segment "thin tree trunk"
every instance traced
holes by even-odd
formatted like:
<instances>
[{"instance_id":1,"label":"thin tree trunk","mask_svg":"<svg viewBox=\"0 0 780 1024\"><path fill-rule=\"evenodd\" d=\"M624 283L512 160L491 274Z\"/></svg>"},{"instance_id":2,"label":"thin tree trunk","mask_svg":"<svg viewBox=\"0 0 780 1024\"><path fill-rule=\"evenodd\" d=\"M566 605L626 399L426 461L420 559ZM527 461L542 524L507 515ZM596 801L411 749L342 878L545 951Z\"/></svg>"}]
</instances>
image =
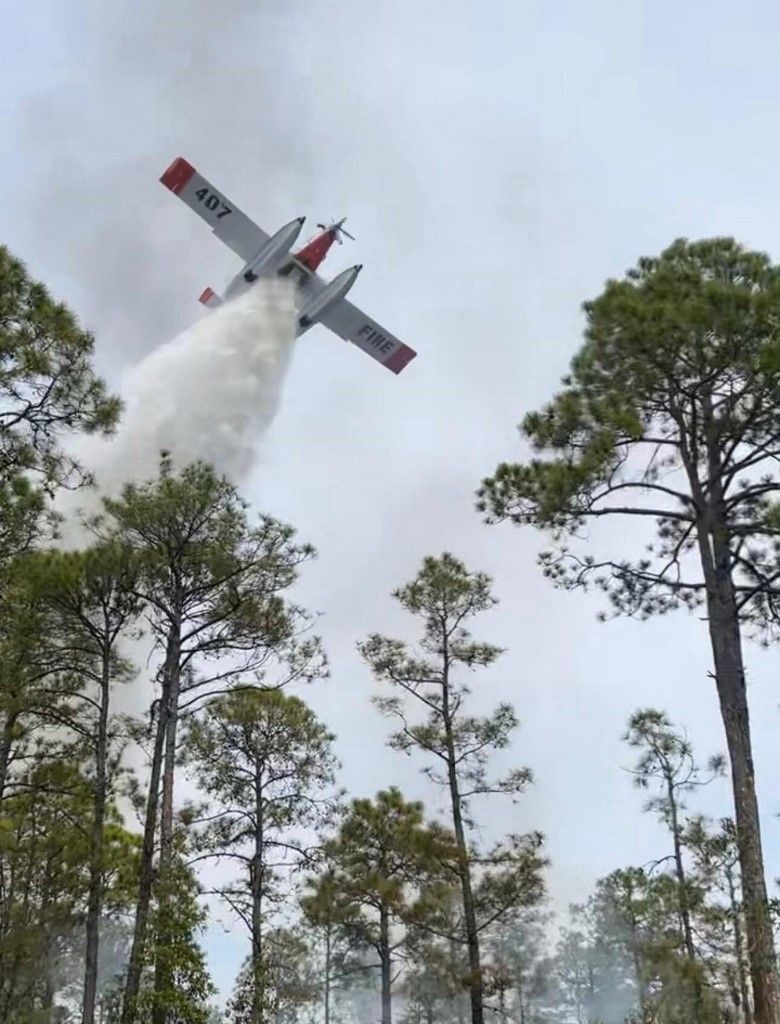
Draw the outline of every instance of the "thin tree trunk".
<instances>
[{"instance_id":1,"label":"thin tree trunk","mask_svg":"<svg viewBox=\"0 0 780 1024\"><path fill-rule=\"evenodd\" d=\"M160 700L146 810L133 938L124 993L121 1020L121 1024L135 1024L136 1006L143 966L154 873L154 856L162 761L167 722L165 701Z\"/></svg>"},{"instance_id":2,"label":"thin tree trunk","mask_svg":"<svg viewBox=\"0 0 780 1024\"><path fill-rule=\"evenodd\" d=\"M89 885L86 932L84 987L81 1024L94 1024L97 986L100 920L103 896L103 862L104 826L107 786L108 726L110 675L110 646L106 637L102 658L100 707L97 730L93 820L90 846Z\"/></svg>"},{"instance_id":3,"label":"thin tree trunk","mask_svg":"<svg viewBox=\"0 0 780 1024\"><path fill-rule=\"evenodd\" d=\"M172 860L173 832L173 801L176 758L176 743L178 720L181 673L181 614L175 613L171 622L167 642L163 684L166 706L166 725L165 750L163 770L160 833L160 869L161 875L170 868Z\"/></svg>"},{"instance_id":4,"label":"thin tree trunk","mask_svg":"<svg viewBox=\"0 0 780 1024\"><path fill-rule=\"evenodd\" d=\"M683 862L680 835L679 815L673 781L667 776L667 794L669 802L675 867L678 889L678 907L687 959L692 965L693 975L691 981L693 989L694 1017L695 1023L701 1021L703 1012L703 996L702 983L696 963L697 957L693 938L686 875Z\"/></svg>"},{"instance_id":5,"label":"thin tree trunk","mask_svg":"<svg viewBox=\"0 0 780 1024\"><path fill-rule=\"evenodd\" d=\"M749 990L745 966L744 944L742 933L741 910L737 898L731 867L726 867L726 874L729 892L729 908L732 921L734 944L734 955L736 964L743 1020L744 1024L753 1024Z\"/></svg>"},{"instance_id":6,"label":"thin tree trunk","mask_svg":"<svg viewBox=\"0 0 780 1024\"><path fill-rule=\"evenodd\" d=\"M449 942L449 947L453 976L457 967L459 971L459 964L462 951L462 943L456 942L454 938L450 937ZM466 1019L465 1010L465 1001L460 992L456 992L453 997L457 1018L457 1024L465 1024Z\"/></svg>"},{"instance_id":7,"label":"thin tree trunk","mask_svg":"<svg viewBox=\"0 0 780 1024\"><path fill-rule=\"evenodd\" d=\"M168 927L168 902L170 898L170 880L173 858L173 801L181 669L180 661L181 649L181 625L179 616L175 616L171 624L168 638L164 686L166 709L166 720L160 824L159 878L163 883L160 890L158 913L157 957L155 964L155 997L152 1014L152 1024L166 1024L167 1014L164 995L171 987L171 970L166 948L169 944Z\"/></svg>"},{"instance_id":8,"label":"thin tree trunk","mask_svg":"<svg viewBox=\"0 0 780 1024\"><path fill-rule=\"evenodd\" d=\"M40 917L44 938L42 962L42 980L40 1002L40 1009L43 1020L47 1022L51 1021L55 995L55 990L52 976L55 964L52 936L47 921L49 906L52 901L51 887L52 863L51 858L47 863L47 867L43 882L40 909Z\"/></svg>"},{"instance_id":9,"label":"thin tree trunk","mask_svg":"<svg viewBox=\"0 0 780 1024\"><path fill-rule=\"evenodd\" d=\"M252 926L252 992L253 1024L262 1024L263 1018L264 987L263 980L263 961L262 908L264 865L264 805L262 775L262 765L256 757L254 782L255 796L255 821L254 852L251 868Z\"/></svg>"},{"instance_id":10,"label":"thin tree trunk","mask_svg":"<svg viewBox=\"0 0 780 1024\"><path fill-rule=\"evenodd\" d=\"M331 973L332 945L331 925L327 924L325 932L325 968L324 991L324 1024L330 1024L330 1005Z\"/></svg>"},{"instance_id":11,"label":"thin tree trunk","mask_svg":"<svg viewBox=\"0 0 780 1024\"><path fill-rule=\"evenodd\" d=\"M484 1024L483 985L478 930L472 892L469 857L462 812L449 701L449 668L446 647L447 639L445 635L444 640L444 662L442 696L442 717L446 737L448 778L453 824L459 858L459 869L469 965L469 987L471 1010L471 1024Z\"/></svg>"},{"instance_id":12,"label":"thin tree trunk","mask_svg":"<svg viewBox=\"0 0 780 1024\"><path fill-rule=\"evenodd\" d=\"M472 1024L484 1024L483 987L478 932L471 885L470 868L459 800L453 807L454 829L460 857L460 877L469 964L469 986Z\"/></svg>"},{"instance_id":13,"label":"thin tree trunk","mask_svg":"<svg viewBox=\"0 0 780 1024\"><path fill-rule=\"evenodd\" d=\"M629 899L629 912L628 921L630 928L630 947L637 991L637 1006L640 1016L644 1015L646 988L645 975L639 952L640 944L636 916L632 908L634 890L633 883L629 881L628 895Z\"/></svg>"},{"instance_id":14,"label":"thin tree trunk","mask_svg":"<svg viewBox=\"0 0 780 1024\"><path fill-rule=\"evenodd\" d=\"M381 977L381 1024L392 1024L391 967L390 939L389 930L389 916L386 907L382 906L380 910L380 946L379 950Z\"/></svg>"},{"instance_id":15,"label":"thin tree trunk","mask_svg":"<svg viewBox=\"0 0 780 1024\"><path fill-rule=\"evenodd\" d=\"M678 886L678 907L683 935L683 939L687 957L691 962L695 962L697 958L692 933L690 910L688 903L687 881L682 856L682 845L680 839L679 814L672 779L667 777L667 791L670 809L671 825L675 870Z\"/></svg>"},{"instance_id":16,"label":"thin tree trunk","mask_svg":"<svg viewBox=\"0 0 780 1024\"><path fill-rule=\"evenodd\" d=\"M3 725L2 735L0 738L0 800L2 800L5 792L8 772L16 725L19 714L17 709L7 711Z\"/></svg>"}]
</instances>

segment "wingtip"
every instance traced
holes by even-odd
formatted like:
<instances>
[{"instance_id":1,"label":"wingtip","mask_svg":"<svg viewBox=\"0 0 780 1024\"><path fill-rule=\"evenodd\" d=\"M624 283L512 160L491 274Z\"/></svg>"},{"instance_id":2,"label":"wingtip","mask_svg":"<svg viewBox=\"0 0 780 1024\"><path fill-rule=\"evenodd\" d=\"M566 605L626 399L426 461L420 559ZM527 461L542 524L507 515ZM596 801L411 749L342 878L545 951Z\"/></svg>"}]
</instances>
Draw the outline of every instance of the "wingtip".
<instances>
[{"instance_id":1,"label":"wingtip","mask_svg":"<svg viewBox=\"0 0 780 1024\"><path fill-rule=\"evenodd\" d=\"M173 161L160 178L160 181L170 190L176 194L180 194L187 184L192 176L195 172L195 168L183 157L179 156Z\"/></svg>"},{"instance_id":2,"label":"wingtip","mask_svg":"<svg viewBox=\"0 0 780 1024\"><path fill-rule=\"evenodd\" d=\"M222 304L223 300L221 298L211 287L206 287L201 294L198 301L209 308L214 308Z\"/></svg>"},{"instance_id":3,"label":"wingtip","mask_svg":"<svg viewBox=\"0 0 780 1024\"><path fill-rule=\"evenodd\" d=\"M417 353L408 346L402 344L391 356L384 365L392 372L397 375L416 357Z\"/></svg>"}]
</instances>

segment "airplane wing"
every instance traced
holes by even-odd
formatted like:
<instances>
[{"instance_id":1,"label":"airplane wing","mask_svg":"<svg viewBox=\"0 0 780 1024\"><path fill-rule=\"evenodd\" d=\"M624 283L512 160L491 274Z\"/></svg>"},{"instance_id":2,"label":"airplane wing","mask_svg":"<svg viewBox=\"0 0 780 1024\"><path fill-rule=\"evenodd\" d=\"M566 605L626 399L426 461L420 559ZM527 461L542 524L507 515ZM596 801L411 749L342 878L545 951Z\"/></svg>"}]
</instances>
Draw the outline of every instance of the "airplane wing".
<instances>
[{"instance_id":1,"label":"airplane wing","mask_svg":"<svg viewBox=\"0 0 780 1024\"><path fill-rule=\"evenodd\" d=\"M198 172L183 157L177 157L164 173L159 181L177 195L211 227L215 235L230 248L246 263L254 256L270 237Z\"/></svg>"},{"instance_id":2,"label":"airplane wing","mask_svg":"<svg viewBox=\"0 0 780 1024\"><path fill-rule=\"evenodd\" d=\"M340 337L353 343L397 375L416 356L416 352L402 342L346 299L342 299L318 317L318 322L323 324ZM326 287L326 282L317 274L293 258L280 270L280 274L294 276L298 285L297 296L310 298Z\"/></svg>"},{"instance_id":3,"label":"airplane wing","mask_svg":"<svg viewBox=\"0 0 780 1024\"><path fill-rule=\"evenodd\" d=\"M417 353L402 342L348 301L342 299L322 314L319 321L340 337L353 343L394 373L398 375Z\"/></svg>"}]
</instances>

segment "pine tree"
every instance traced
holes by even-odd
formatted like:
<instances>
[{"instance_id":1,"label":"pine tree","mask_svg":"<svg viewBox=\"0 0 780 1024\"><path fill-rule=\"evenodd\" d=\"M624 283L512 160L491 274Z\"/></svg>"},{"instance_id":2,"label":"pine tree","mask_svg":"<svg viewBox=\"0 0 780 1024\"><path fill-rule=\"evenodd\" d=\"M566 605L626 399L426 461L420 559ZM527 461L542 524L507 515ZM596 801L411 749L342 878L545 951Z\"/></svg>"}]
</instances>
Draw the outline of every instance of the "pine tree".
<instances>
[{"instance_id":1,"label":"pine tree","mask_svg":"<svg viewBox=\"0 0 780 1024\"><path fill-rule=\"evenodd\" d=\"M301 866L308 856L305 834L323 826L333 808L333 786L336 761L331 748L334 739L303 701L276 690L237 690L206 705L201 715L189 722L184 746L186 762L191 765L198 783L211 802L206 814L208 822L197 840L203 857L229 858L242 866L243 874L217 890L250 930L251 952L248 968L255 1024L272 1019L267 1016L267 904L277 905L289 895L282 878Z\"/></svg>"},{"instance_id":2,"label":"pine tree","mask_svg":"<svg viewBox=\"0 0 780 1024\"><path fill-rule=\"evenodd\" d=\"M45 1024L55 1011L58 992L69 995L65 966L83 961L82 923L90 886L90 853L94 807L93 794L80 745L41 736L31 757L19 773L13 792L6 797L0 822L0 1020L21 1024L38 1019ZM129 879L134 876L136 845L133 838L123 827L114 803L107 805L104 817L104 910L107 915L121 917L129 907Z\"/></svg>"},{"instance_id":3,"label":"pine tree","mask_svg":"<svg viewBox=\"0 0 780 1024\"><path fill-rule=\"evenodd\" d=\"M68 553L56 552L40 553L24 560L23 571L42 608L42 628L60 663L69 664L56 721L76 733L89 763L89 782L93 795L89 860L89 886L86 917L85 966L82 1024L93 1024L96 1004L99 955L99 930L102 912L106 870L104 848L107 809L114 798L122 748L118 743L110 712L114 687L132 678L133 668L119 653L119 642L128 638L143 606L137 595L138 565L130 551L118 545L98 545L86 551Z\"/></svg>"},{"instance_id":4,"label":"pine tree","mask_svg":"<svg viewBox=\"0 0 780 1024\"><path fill-rule=\"evenodd\" d=\"M694 907L701 902L701 892L696 890L688 876L683 857L684 839L684 793L709 782L723 771L723 757L716 756L708 761L709 774L704 776L695 763L690 745L685 737L675 730L665 714L655 709L643 709L632 715L624 738L630 746L640 751L640 757L633 771L634 781L638 787L647 790L655 783L661 792L651 797L645 806L645 810L657 813L668 829L672 840L672 861L677 887L677 897L682 941L689 964L693 995L691 1010L692 1021L699 1021L704 1013L701 969L697 966L698 956L694 943L692 919Z\"/></svg>"},{"instance_id":5,"label":"pine tree","mask_svg":"<svg viewBox=\"0 0 780 1024\"><path fill-rule=\"evenodd\" d=\"M541 905L529 908L519 908L516 913L504 917L487 933L485 947L491 985L498 997L498 1016L502 1023L516 1018L521 1024L541 1024L544 1001L552 989L552 979L547 937L547 930L551 916Z\"/></svg>"},{"instance_id":6,"label":"pine tree","mask_svg":"<svg viewBox=\"0 0 780 1024\"><path fill-rule=\"evenodd\" d=\"M121 409L118 399L110 395L91 367L95 339L80 327L72 313L62 304L54 302L43 285L31 279L22 263L0 245L0 453L0 492L3 505L19 508L18 500L25 501L30 493L18 479L31 476L49 490L65 482L72 483L84 478L83 469L62 448L62 435L75 431L108 433L113 429Z\"/></svg>"},{"instance_id":7,"label":"pine tree","mask_svg":"<svg viewBox=\"0 0 780 1024\"><path fill-rule=\"evenodd\" d=\"M421 752L427 760L424 775L447 792L458 853L455 869L463 907L463 941L468 953L472 1024L484 1024L484 1008L480 934L487 926L524 903L532 903L542 897L540 835L512 836L485 854L470 849L468 833L473 823L468 808L475 798L495 793L515 797L532 781L529 769L515 769L502 779L493 780L488 777L489 752L505 748L518 723L511 705L501 703L490 716L479 718L467 712L468 687L457 675L490 666L502 653L496 646L473 641L464 624L473 616L494 606L488 575L471 572L453 556L446 553L439 558L426 558L416 578L394 595L404 609L422 620L423 632L418 655L403 642L373 634L359 649L378 679L400 691L401 695L375 701L383 714L400 722L402 728L391 738L391 746L405 753ZM419 709L427 716L420 722L412 718ZM477 871L481 876L477 890Z\"/></svg>"},{"instance_id":8,"label":"pine tree","mask_svg":"<svg viewBox=\"0 0 780 1024\"><path fill-rule=\"evenodd\" d=\"M358 945L356 934L349 924L354 910L342 900L335 867L326 859L321 864L317 877L309 879L309 888L301 898L300 903L304 919L312 934L312 947L320 959L319 984L321 994L323 1024L331 1024L334 1017L334 995L340 991L351 974L361 966L354 963L354 954Z\"/></svg>"},{"instance_id":9,"label":"pine tree","mask_svg":"<svg viewBox=\"0 0 780 1024\"><path fill-rule=\"evenodd\" d=\"M272 1021L276 1024L300 1024L317 1020L310 1014L317 997L317 980L306 935L299 928L275 928L268 931L265 939L261 964L250 957L240 973L227 1010L227 1018L230 1024L257 1024L261 1021ZM258 991L263 995L259 1004L257 995Z\"/></svg>"},{"instance_id":10,"label":"pine tree","mask_svg":"<svg viewBox=\"0 0 780 1024\"><path fill-rule=\"evenodd\" d=\"M702 817L698 816L688 821L683 838L684 844L690 855L701 886L706 892L709 901L703 910L701 930L715 960L717 974L714 980L728 994L727 1002L732 1005L737 1019L742 1024L752 1024L752 1010L744 940L744 926L739 869L739 854L734 823L729 819L723 819L716 830L712 829Z\"/></svg>"},{"instance_id":11,"label":"pine tree","mask_svg":"<svg viewBox=\"0 0 780 1024\"><path fill-rule=\"evenodd\" d=\"M436 914L443 879L446 888L446 877L455 855L452 837L437 824L425 824L422 804L406 802L399 791L394 788L378 793L374 801L364 799L354 800L344 816L337 837L325 843L324 854L328 870L318 879L311 879L311 897L324 901L323 887L327 886L330 899L336 904L339 925L362 946L376 952L381 984L381 1024L392 1024L392 987L394 970L405 946L407 926L412 923L417 927L427 916Z\"/></svg>"},{"instance_id":12,"label":"pine tree","mask_svg":"<svg viewBox=\"0 0 780 1024\"><path fill-rule=\"evenodd\" d=\"M18 558L5 566L0 585L0 714L3 718L0 733L0 806L14 786L14 775L30 755L34 739L33 728L43 715L57 711L62 693L62 687L49 687L52 679L77 667L69 657L63 660L59 652L49 643L44 621L44 608L39 597L28 584L25 558ZM53 690L57 690L57 700L53 699Z\"/></svg>"},{"instance_id":13,"label":"pine tree","mask_svg":"<svg viewBox=\"0 0 780 1024\"><path fill-rule=\"evenodd\" d=\"M215 993L206 968L204 955L197 942L198 933L205 923L206 913L198 902L199 886L184 861L181 837L174 833L174 854L157 882L150 929L151 941L145 948L139 990L133 1010L140 1021L154 1020L158 1016L168 1024L208 1024L210 1013L210 998Z\"/></svg>"},{"instance_id":14,"label":"pine tree","mask_svg":"<svg viewBox=\"0 0 780 1024\"><path fill-rule=\"evenodd\" d=\"M308 620L304 612L284 600L283 593L294 582L299 565L314 554L309 546L295 544L292 529L266 516L252 527L246 508L233 485L202 463L191 464L175 474L168 456L162 456L159 478L148 483L127 485L118 500L105 500L105 518L95 526L100 539L128 547L140 561L138 596L145 602L150 632L162 659L159 671L160 689L146 809L143 850L133 944L126 984L122 1024L131 1024L138 990L152 896L153 870L159 805L159 872L166 877L173 857L174 787L178 726L181 711L219 692L239 676L261 682L263 669L274 657L295 650L296 673L304 676L308 660L319 664L321 657L316 640L296 644L296 634ZM164 956L159 956L159 986L169 988ZM159 999L153 1024L164 1024Z\"/></svg>"},{"instance_id":15,"label":"pine tree","mask_svg":"<svg viewBox=\"0 0 780 1024\"><path fill-rule=\"evenodd\" d=\"M586 338L561 391L544 410L526 415L521 429L539 455L524 465L503 464L482 486L479 506L493 520L549 528L561 546L543 556L543 568L557 584L574 588L593 582L606 590L613 611L647 617L681 607L704 606L714 665L713 675L728 747L743 886L756 1024L779 1024L780 998L765 878L742 645L744 624L773 626L777 572L773 545L777 527L768 507L780 490L773 469L780 450L780 370L778 330L780 272L765 255L745 250L729 238L690 243L680 239L657 258L643 258L623 281L609 281L601 297L585 304ZM652 529L636 558L624 558L622 547L601 557L568 548L567 543L590 520L629 516Z\"/></svg>"}]
</instances>

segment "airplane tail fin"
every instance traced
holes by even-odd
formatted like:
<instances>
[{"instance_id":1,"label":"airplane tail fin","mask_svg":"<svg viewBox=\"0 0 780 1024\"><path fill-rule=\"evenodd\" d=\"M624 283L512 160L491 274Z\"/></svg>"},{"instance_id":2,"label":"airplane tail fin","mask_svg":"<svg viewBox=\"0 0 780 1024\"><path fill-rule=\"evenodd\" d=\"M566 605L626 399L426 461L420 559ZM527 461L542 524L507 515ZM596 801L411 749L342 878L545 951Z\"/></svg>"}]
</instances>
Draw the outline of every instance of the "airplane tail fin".
<instances>
[{"instance_id":1,"label":"airplane tail fin","mask_svg":"<svg viewBox=\"0 0 780 1024\"><path fill-rule=\"evenodd\" d=\"M199 301L206 306L210 308L215 308L221 305L223 301L221 297L209 287L206 287L199 297Z\"/></svg>"}]
</instances>

